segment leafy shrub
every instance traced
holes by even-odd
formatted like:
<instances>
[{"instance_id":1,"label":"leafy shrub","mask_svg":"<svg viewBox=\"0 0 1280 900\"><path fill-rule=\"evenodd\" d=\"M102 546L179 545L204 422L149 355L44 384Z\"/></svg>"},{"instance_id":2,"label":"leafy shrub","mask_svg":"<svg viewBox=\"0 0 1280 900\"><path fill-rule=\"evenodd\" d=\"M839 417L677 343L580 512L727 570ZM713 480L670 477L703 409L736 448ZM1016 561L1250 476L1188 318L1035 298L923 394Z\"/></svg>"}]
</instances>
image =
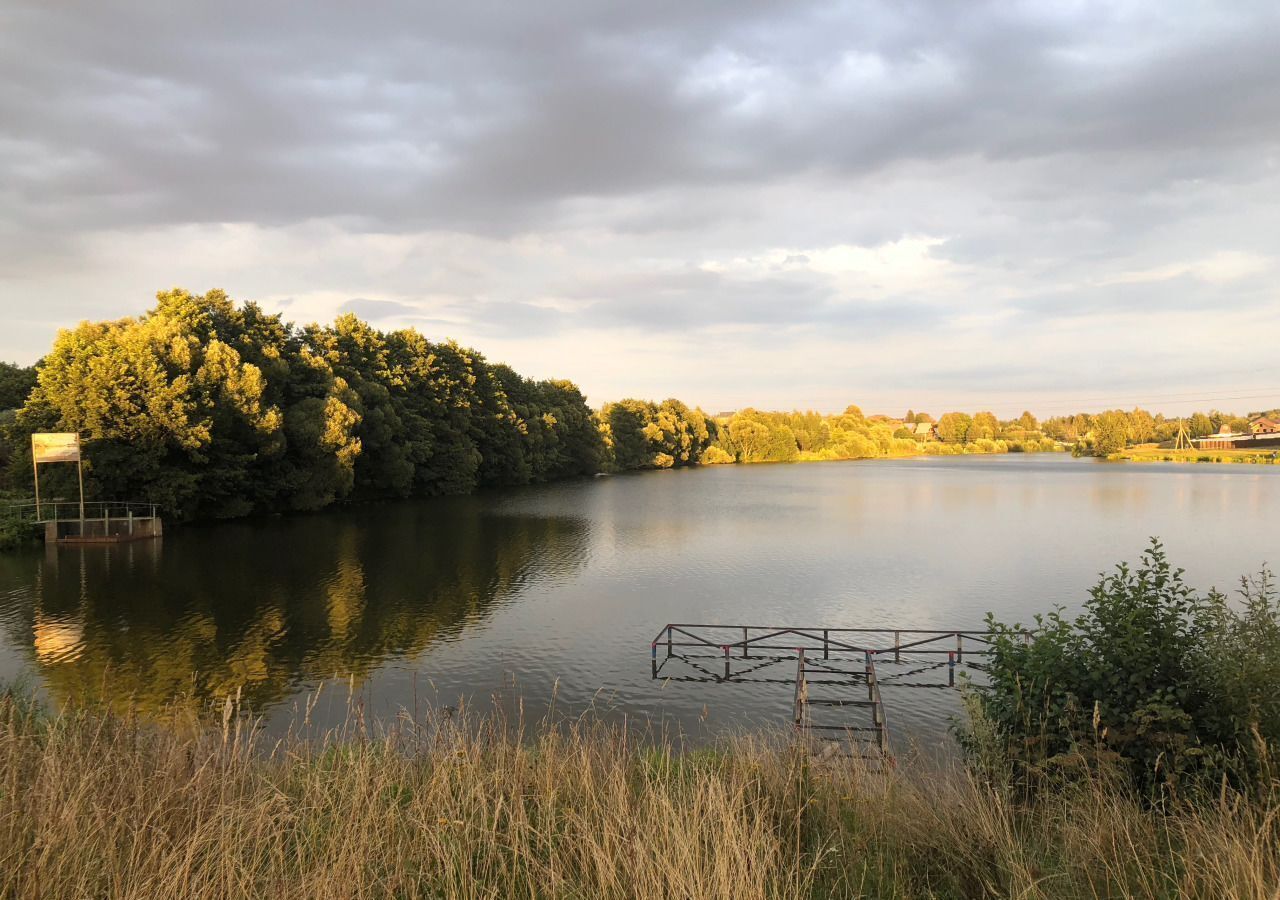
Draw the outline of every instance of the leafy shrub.
<instances>
[{"instance_id":1,"label":"leafy shrub","mask_svg":"<svg viewBox=\"0 0 1280 900\"><path fill-rule=\"evenodd\" d=\"M700 464L705 465L710 465L731 464L735 462L734 458L719 446L713 445L706 448L701 457Z\"/></svg>"},{"instance_id":2,"label":"leafy shrub","mask_svg":"<svg viewBox=\"0 0 1280 900\"><path fill-rule=\"evenodd\" d=\"M17 516L12 514L6 509L0 508L0 550L9 550L33 542L35 538L35 533L31 524L22 522Z\"/></svg>"},{"instance_id":3,"label":"leafy shrub","mask_svg":"<svg viewBox=\"0 0 1280 900\"><path fill-rule=\"evenodd\" d=\"M1234 606L1217 590L1201 595L1183 582L1183 570L1172 568L1159 541L1154 539L1135 569L1123 563L1093 586L1083 613L1072 620L1060 608L1037 618L1030 637L1019 624L1011 626L986 618L992 647L989 683L976 689L977 709L973 720L996 735L1015 772L1030 783L1043 776L1068 774L1076 767L1115 763L1145 789L1176 789L1179 785L1230 780L1241 784L1268 773L1268 747L1280 743L1280 604L1269 572L1242 581L1243 605ZM973 723L959 735L971 758L990 753Z\"/></svg>"}]
</instances>

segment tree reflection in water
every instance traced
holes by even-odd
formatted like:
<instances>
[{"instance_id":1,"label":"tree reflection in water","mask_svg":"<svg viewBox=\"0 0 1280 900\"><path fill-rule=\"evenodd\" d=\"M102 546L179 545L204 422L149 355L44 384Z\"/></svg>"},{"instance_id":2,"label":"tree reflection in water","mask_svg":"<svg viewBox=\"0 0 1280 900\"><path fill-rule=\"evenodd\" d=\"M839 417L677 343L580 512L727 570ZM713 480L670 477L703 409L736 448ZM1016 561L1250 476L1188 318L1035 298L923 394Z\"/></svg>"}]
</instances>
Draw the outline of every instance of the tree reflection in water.
<instances>
[{"instance_id":1,"label":"tree reflection in water","mask_svg":"<svg viewBox=\"0 0 1280 900\"><path fill-rule=\"evenodd\" d=\"M157 541L106 547L48 549L44 555L8 559L5 567L21 566L29 584L34 565L36 589L5 614L13 642L32 648L34 668L55 702L82 700L145 711L169 710L174 703L199 711L239 689L249 708L264 711L311 682L336 677L360 682L387 659L414 655L485 620L503 601L517 593L528 570L551 562L559 570L576 568L586 556L589 532L586 519L498 514L473 497L359 508L301 518L253 521L182 530Z\"/></svg>"}]
</instances>

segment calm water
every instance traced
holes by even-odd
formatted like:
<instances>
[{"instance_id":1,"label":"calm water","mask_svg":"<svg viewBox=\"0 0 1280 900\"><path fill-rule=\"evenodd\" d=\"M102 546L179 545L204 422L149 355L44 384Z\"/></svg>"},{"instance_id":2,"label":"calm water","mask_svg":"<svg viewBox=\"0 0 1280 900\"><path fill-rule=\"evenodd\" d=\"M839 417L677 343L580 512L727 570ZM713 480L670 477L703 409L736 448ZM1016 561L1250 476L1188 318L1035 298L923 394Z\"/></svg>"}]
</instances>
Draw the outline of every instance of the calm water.
<instances>
[{"instance_id":1,"label":"calm water","mask_svg":"<svg viewBox=\"0 0 1280 900\"><path fill-rule=\"evenodd\" d=\"M158 543L0 555L0 678L28 677L54 702L74 696L158 706L178 696L205 706L240 686L254 707L282 721L321 680L352 678L370 710L386 716L423 702L455 703L460 696L543 709L555 689L558 708L577 712L593 703L611 716L670 717L696 735L731 726L786 722L791 690L783 686L665 683L650 680L649 641L667 621L946 628L979 627L987 610L1017 621L1058 603L1076 608L1099 571L1140 554L1149 535L1159 535L1194 585L1232 588L1240 575L1276 561L1280 467L1110 464L1043 455L712 468L611 477L469 497L368 506L316 515L172 530ZM953 692L895 689L885 692L892 725L927 744L940 739L956 702ZM319 707L321 717L342 714L344 686Z\"/></svg>"}]
</instances>

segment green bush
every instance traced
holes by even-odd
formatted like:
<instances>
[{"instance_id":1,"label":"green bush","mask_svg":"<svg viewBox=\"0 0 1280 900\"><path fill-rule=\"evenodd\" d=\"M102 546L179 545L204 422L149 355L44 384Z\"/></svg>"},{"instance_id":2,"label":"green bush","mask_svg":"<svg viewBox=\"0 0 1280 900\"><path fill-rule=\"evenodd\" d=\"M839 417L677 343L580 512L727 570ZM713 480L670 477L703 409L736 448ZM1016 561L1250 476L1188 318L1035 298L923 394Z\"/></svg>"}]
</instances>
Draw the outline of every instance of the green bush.
<instances>
[{"instance_id":1,"label":"green bush","mask_svg":"<svg viewBox=\"0 0 1280 900\"><path fill-rule=\"evenodd\" d=\"M973 759L992 754L984 729L996 737L1015 774L1031 785L1043 777L1062 777L1079 768L1115 764L1141 788L1154 791L1229 780L1240 785L1268 774L1268 747L1280 744L1280 603L1269 571L1242 581L1242 604L1233 605L1217 590L1201 595L1184 583L1182 570L1172 568L1160 543L1155 538L1134 569L1123 563L1092 587L1082 615L1068 619L1060 608L1037 618L1029 637L1020 625L1006 626L988 615L987 624L992 647L989 683L975 689L977 713L959 736Z\"/></svg>"},{"instance_id":2,"label":"green bush","mask_svg":"<svg viewBox=\"0 0 1280 900\"><path fill-rule=\"evenodd\" d=\"M21 522L18 517L0 507L0 551L14 549L20 546L34 542L35 536L35 531L30 523Z\"/></svg>"}]
</instances>

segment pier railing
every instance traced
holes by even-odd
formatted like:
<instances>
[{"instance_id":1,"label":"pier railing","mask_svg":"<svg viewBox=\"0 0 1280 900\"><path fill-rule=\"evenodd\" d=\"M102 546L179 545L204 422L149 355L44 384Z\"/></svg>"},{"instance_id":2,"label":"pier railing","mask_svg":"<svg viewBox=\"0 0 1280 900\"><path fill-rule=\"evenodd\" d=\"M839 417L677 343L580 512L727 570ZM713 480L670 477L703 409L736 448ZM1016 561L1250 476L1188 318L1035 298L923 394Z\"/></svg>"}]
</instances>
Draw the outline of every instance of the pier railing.
<instances>
[{"instance_id":1,"label":"pier railing","mask_svg":"<svg viewBox=\"0 0 1280 900\"><path fill-rule=\"evenodd\" d=\"M4 505L10 516L24 523L37 524L78 520L82 519L82 508L79 501L58 498L49 500L42 499L38 505L33 501L26 501ZM83 519L88 520L103 520L156 518L159 514L159 505L146 501L86 501L83 505Z\"/></svg>"},{"instance_id":2,"label":"pier railing","mask_svg":"<svg viewBox=\"0 0 1280 900\"><path fill-rule=\"evenodd\" d=\"M964 629L850 628L672 623L665 625L651 641L651 677L675 681L726 683L766 683L794 685L793 718L797 731L809 737L840 740L858 756L869 748L872 754L864 758L892 759L882 688L955 688L958 669L983 674L992 643L986 631ZM836 710L838 721L816 717L819 710ZM1024 640L1030 640L1031 632L1023 632Z\"/></svg>"},{"instance_id":3,"label":"pier railing","mask_svg":"<svg viewBox=\"0 0 1280 900\"><path fill-rule=\"evenodd\" d=\"M773 664L792 659L803 650L809 659L858 658L868 657L886 664L912 666L908 671L895 671L884 679L902 681L908 677L946 668L947 682L914 685L919 686L955 686L956 669L980 669L991 644L987 632L976 630L849 628L672 623L665 625L651 643L652 675L657 679L670 660L678 660L696 670L688 680L742 680L791 681L790 677L770 677L763 675Z\"/></svg>"}]
</instances>

